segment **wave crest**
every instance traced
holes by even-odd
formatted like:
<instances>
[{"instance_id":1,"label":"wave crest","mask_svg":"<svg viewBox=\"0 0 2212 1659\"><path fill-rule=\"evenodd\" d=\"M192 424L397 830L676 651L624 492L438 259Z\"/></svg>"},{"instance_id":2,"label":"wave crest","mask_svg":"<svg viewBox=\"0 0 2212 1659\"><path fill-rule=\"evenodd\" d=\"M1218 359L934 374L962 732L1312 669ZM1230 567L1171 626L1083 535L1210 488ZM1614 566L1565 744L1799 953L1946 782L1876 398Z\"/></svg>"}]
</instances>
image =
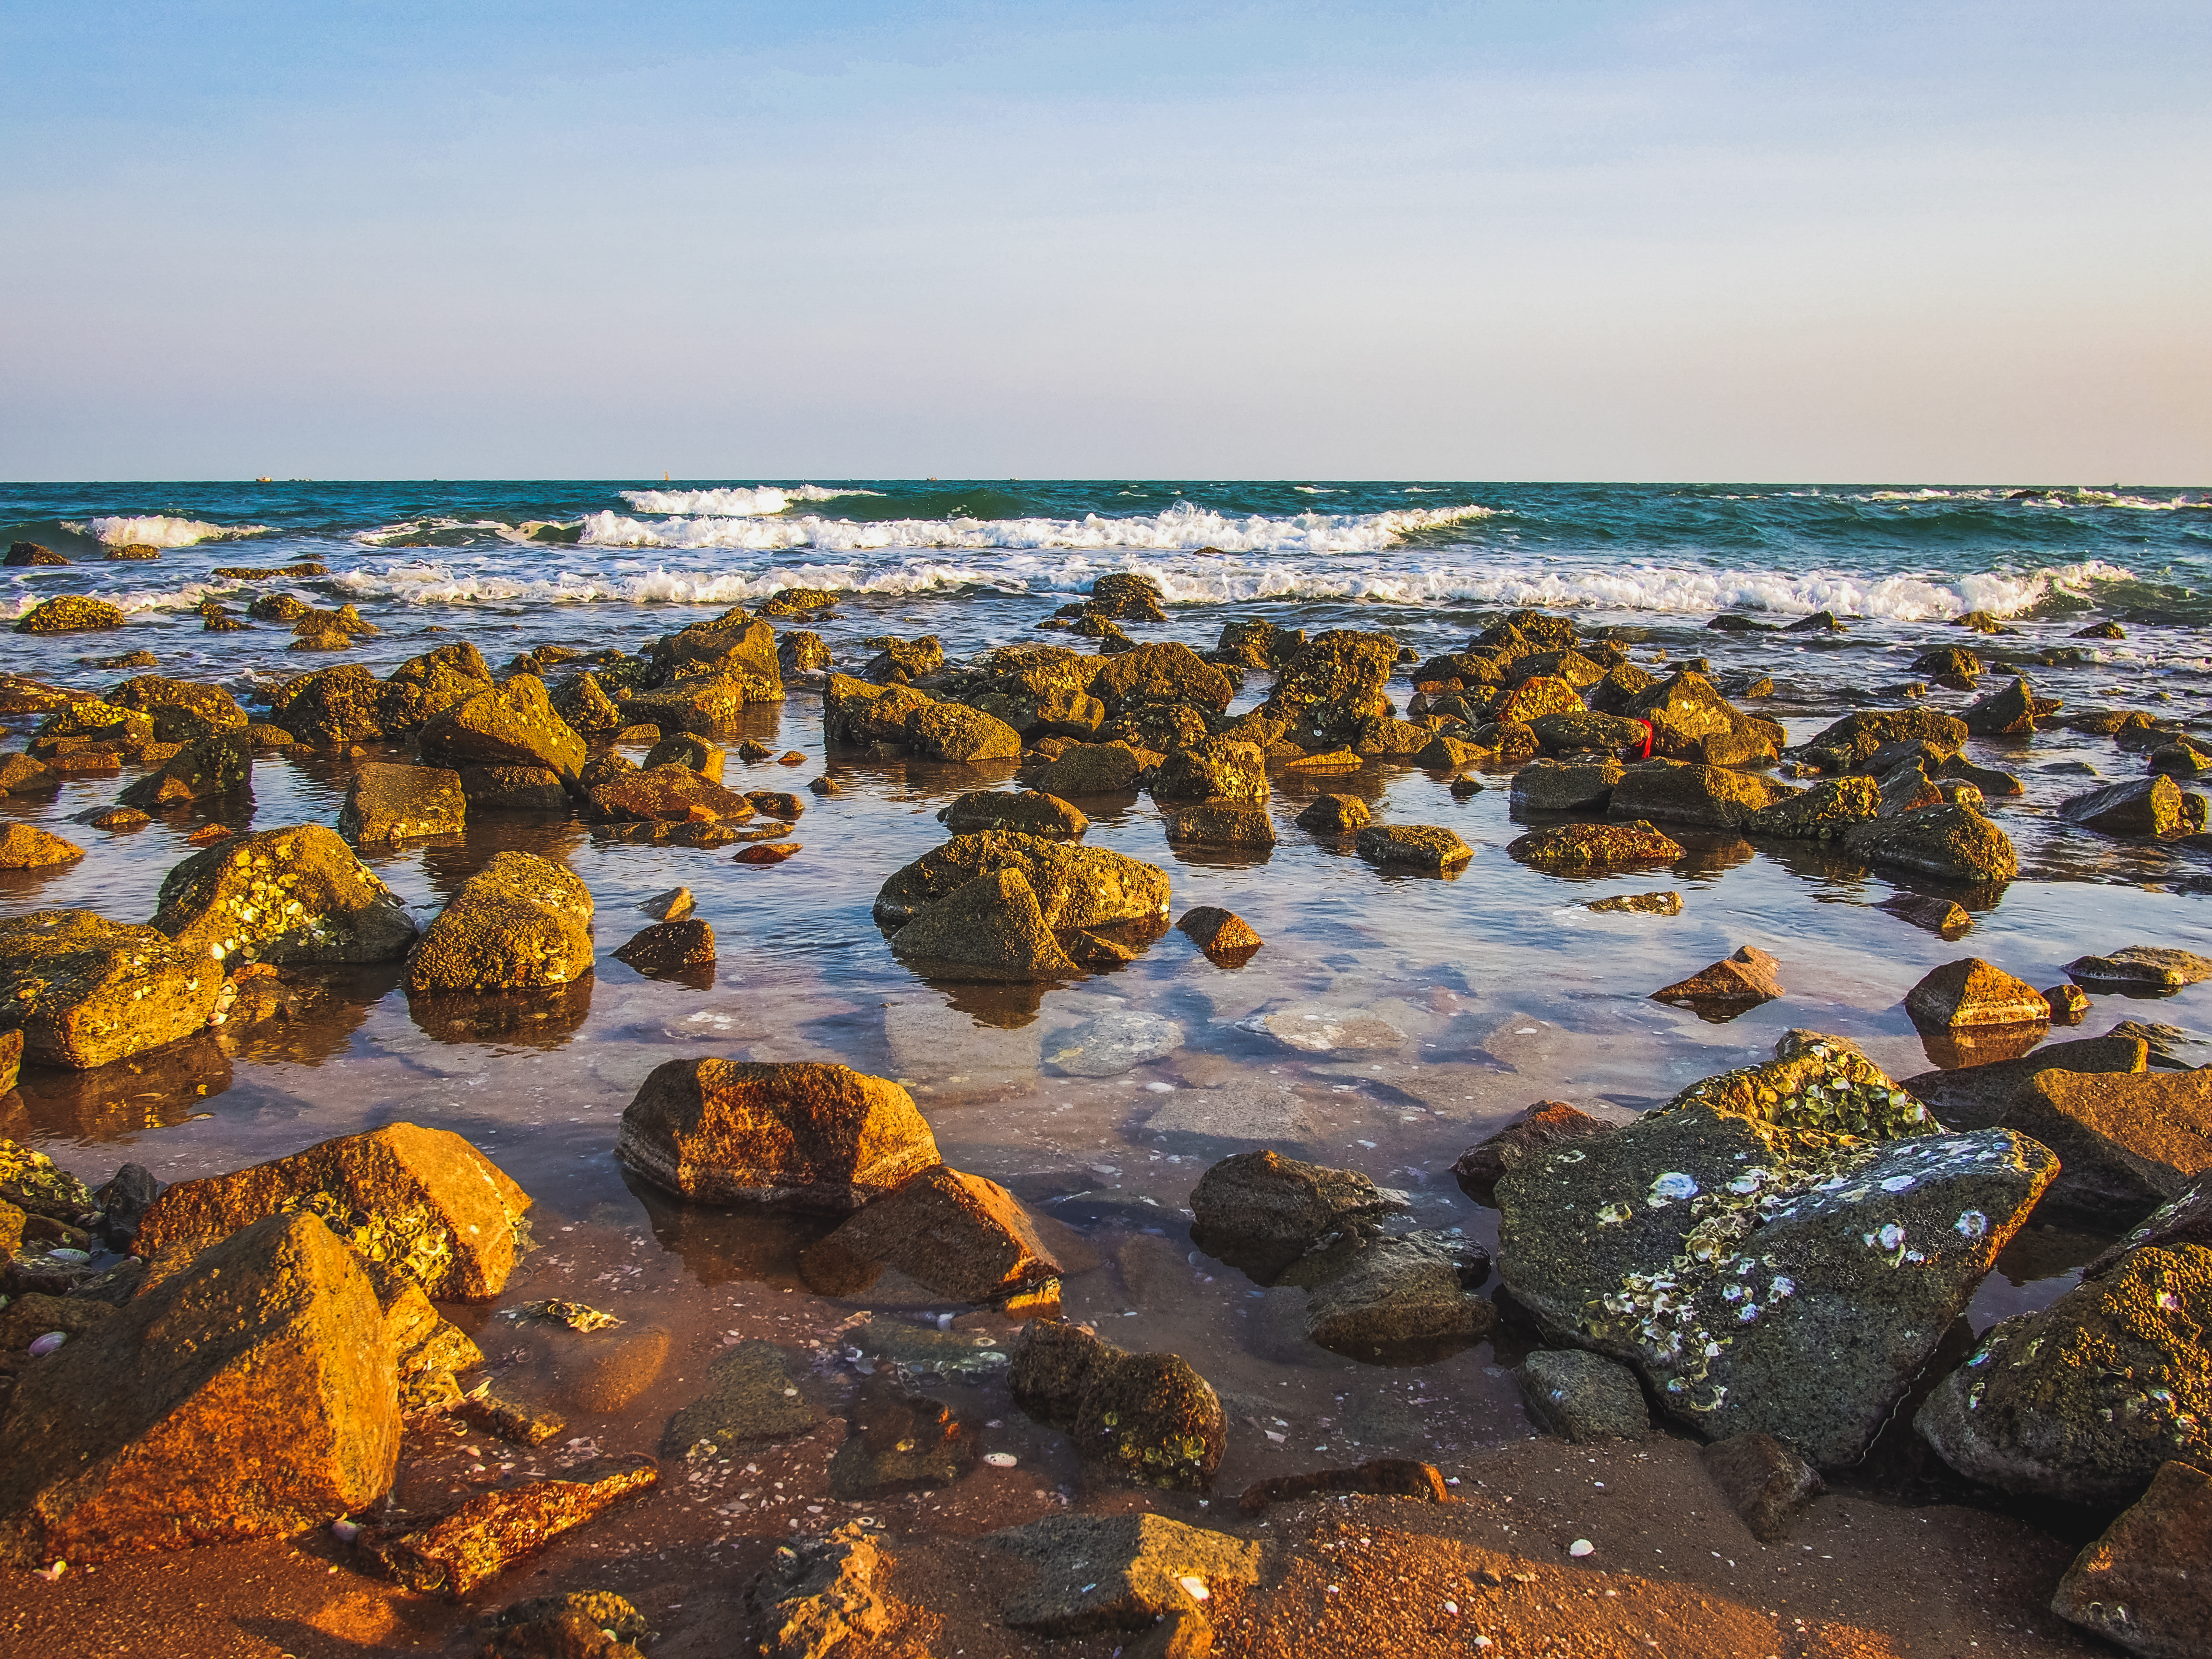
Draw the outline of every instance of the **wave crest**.
<instances>
[{"instance_id":1,"label":"wave crest","mask_svg":"<svg viewBox=\"0 0 2212 1659\"><path fill-rule=\"evenodd\" d=\"M618 493L635 511L652 514L719 517L754 517L781 514L795 502L819 502L847 496L877 496L884 492L859 489L832 489L806 484L797 486L727 487L695 490L625 490Z\"/></svg>"},{"instance_id":2,"label":"wave crest","mask_svg":"<svg viewBox=\"0 0 2212 1659\"><path fill-rule=\"evenodd\" d=\"M226 526L166 515L99 517L71 527L112 545L142 544L167 548L184 547L210 541L230 539L269 533L271 526L258 525Z\"/></svg>"}]
</instances>

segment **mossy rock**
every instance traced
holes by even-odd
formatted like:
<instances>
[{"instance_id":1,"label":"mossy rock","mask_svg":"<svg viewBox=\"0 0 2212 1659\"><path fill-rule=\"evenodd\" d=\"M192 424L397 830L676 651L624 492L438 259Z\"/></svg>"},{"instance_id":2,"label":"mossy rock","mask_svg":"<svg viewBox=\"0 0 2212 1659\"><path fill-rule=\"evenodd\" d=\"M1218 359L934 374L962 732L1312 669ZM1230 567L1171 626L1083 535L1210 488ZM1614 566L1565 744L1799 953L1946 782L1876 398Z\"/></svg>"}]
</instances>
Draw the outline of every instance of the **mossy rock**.
<instances>
[{"instance_id":1,"label":"mossy rock","mask_svg":"<svg viewBox=\"0 0 2212 1659\"><path fill-rule=\"evenodd\" d=\"M15 624L16 633L49 634L119 629L125 624L125 612L112 603L88 597L64 595L46 600L21 617Z\"/></svg>"},{"instance_id":2,"label":"mossy rock","mask_svg":"<svg viewBox=\"0 0 2212 1659\"><path fill-rule=\"evenodd\" d=\"M1508 845L1506 851L1514 859L1541 869L1571 872L1673 862L1685 856L1680 845L1645 821L1601 824L1576 823L1554 826L1526 834Z\"/></svg>"}]
</instances>

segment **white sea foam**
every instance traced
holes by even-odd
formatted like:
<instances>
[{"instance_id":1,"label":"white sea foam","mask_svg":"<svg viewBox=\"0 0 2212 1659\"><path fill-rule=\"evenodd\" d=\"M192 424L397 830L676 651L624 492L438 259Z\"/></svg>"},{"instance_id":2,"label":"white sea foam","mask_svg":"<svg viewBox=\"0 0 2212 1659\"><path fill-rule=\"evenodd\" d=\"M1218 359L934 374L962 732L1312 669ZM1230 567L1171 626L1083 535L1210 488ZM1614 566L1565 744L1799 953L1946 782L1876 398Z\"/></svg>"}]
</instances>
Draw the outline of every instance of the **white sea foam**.
<instances>
[{"instance_id":1,"label":"white sea foam","mask_svg":"<svg viewBox=\"0 0 2212 1659\"><path fill-rule=\"evenodd\" d=\"M626 490L619 493L636 512L653 514L726 517L766 516L783 513L795 502L819 502L851 495L879 495L882 492L857 489L831 489L808 484L790 487L723 488L698 490Z\"/></svg>"},{"instance_id":2,"label":"white sea foam","mask_svg":"<svg viewBox=\"0 0 2212 1659\"><path fill-rule=\"evenodd\" d=\"M71 527L109 544L143 544L165 548L184 547L208 541L235 538L267 533L271 526L256 525L225 526L165 515L99 517Z\"/></svg>"}]
</instances>

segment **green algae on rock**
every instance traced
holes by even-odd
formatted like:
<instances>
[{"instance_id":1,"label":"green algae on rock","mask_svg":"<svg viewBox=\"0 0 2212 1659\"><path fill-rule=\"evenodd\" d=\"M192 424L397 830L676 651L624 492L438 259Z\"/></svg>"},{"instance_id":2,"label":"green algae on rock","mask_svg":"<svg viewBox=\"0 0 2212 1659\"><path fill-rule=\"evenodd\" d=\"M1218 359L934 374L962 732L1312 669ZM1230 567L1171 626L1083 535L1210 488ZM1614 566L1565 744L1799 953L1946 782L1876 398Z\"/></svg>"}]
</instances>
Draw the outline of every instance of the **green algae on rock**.
<instances>
[{"instance_id":1,"label":"green algae on rock","mask_svg":"<svg viewBox=\"0 0 2212 1659\"><path fill-rule=\"evenodd\" d=\"M216 732L186 744L182 750L124 790L119 799L125 805L143 809L158 809L217 796L251 793L254 747L242 728Z\"/></svg>"},{"instance_id":2,"label":"green algae on rock","mask_svg":"<svg viewBox=\"0 0 2212 1659\"><path fill-rule=\"evenodd\" d=\"M202 950L179 945L156 928L116 923L88 910L41 910L0 921L0 1020L22 1030L25 1058L33 1063L83 1070L102 1066L185 1036L204 1027L216 1010L223 983L220 966Z\"/></svg>"},{"instance_id":3,"label":"green algae on rock","mask_svg":"<svg viewBox=\"0 0 2212 1659\"><path fill-rule=\"evenodd\" d=\"M26 634L44 634L111 629L125 626L125 613L112 603L84 596L64 595L47 599L26 613L14 624L15 631Z\"/></svg>"},{"instance_id":4,"label":"green algae on rock","mask_svg":"<svg viewBox=\"0 0 2212 1659\"><path fill-rule=\"evenodd\" d=\"M1082 971L1054 936L1035 890L1019 868L1001 867L980 875L915 912L891 938L890 951L902 963L929 977L984 981L1023 982L1078 977Z\"/></svg>"},{"instance_id":5,"label":"green algae on rock","mask_svg":"<svg viewBox=\"0 0 2212 1659\"><path fill-rule=\"evenodd\" d=\"M1444 873L1458 871L1471 860L1472 850L1454 830L1437 825L1370 824L1358 830L1353 845L1358 854L1369 861L1386 867Z\"/></svg>"},{"instance_id":6,"label":"green algae on rock","mask_svg":"<svg viewBox=\"0 0 2212 1659\"><path fill-rule=\"evenodd\" d=\"M259 961L293 965L377 963L398 959L416 939L416 924L396 894L373 874L335 831L321 824L307 824L229 838L181 862L163 879L152 925L186 950L222 963Z\"/></svg>"}]
</instances>

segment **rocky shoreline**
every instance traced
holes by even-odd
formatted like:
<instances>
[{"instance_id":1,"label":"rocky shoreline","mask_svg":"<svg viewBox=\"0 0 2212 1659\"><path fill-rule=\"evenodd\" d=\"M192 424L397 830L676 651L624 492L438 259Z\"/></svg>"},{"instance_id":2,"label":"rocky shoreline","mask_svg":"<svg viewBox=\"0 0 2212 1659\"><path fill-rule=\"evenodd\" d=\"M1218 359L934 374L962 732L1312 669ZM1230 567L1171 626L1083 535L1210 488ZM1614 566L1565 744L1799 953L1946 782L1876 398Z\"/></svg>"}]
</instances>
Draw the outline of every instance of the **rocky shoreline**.
<instances>
[{"instance_id":1,"label":"rocky shoreline","mask_svg":"<svg viewBox=\"0 0 2212 1659\"><path fill-rule=\"evenodd\" d=\"M130 1163L94 1188L27 1145L0 1141L0 1230L9 1247L0 1416L0 1547L28 1594L154 1553L269 1550L326 1562L405 1640L495 1655L701 1652L710 1626L778 1656L933 1652L961 1639L1162 1656L1268 1651L1348 1515L1425 1573L1457 1528L1431 1623L1342 1632L1343 1650L1528 1652L1561 1637L1512 1587L1625 1571L1587 1537L1476 1558L1467 1527L1502 1453L1362 1457L1317 1443L1310 1468L1225 1485L1230 1443L1292 1427L1175 1352L1125 1346L1066 1289L1102 1261L1073 1217L946 1159L946 1113L890 1076L753 1054L666 1060L633 1082L607 1153L672 1229L757 1226L757 1279L852 1309L826 1352L749 1314L700 1348L548 1285L530 1197L489 1148L442 1127L388 1121L223 1173L167 1183ZM2201 851L2212 746L2154 714L2067 714L2016 672L1951 715L1899 695L1790 741L1758 678L1632 658L1633 634L1521 611L1425 659L1383 633L1231 620L1208 652L1130 634L1167 616L1142 578L1110 575L1042 627L1095 647L1020 642L951 662L933 638L880 637L849 676L817 630L837 596L791 589L623 653L539 648L495 672L471 643L441 644L379 678L352 664L299 675L252 713L220 687L139 673L97 698L9 676L0 709L37 723L0 784L33 802L82 779L137 774L89 827L125 836L157 816L248 806L257 754L334 757L345 782L330 822L197 831L143 925L85 909L27 909L0 922L0 1061L94 1077L295 1020L319 970L385 972L434 1039L477 1042L559 1028L595 975L599 904L559 858L504 849L471 867L425 923L365 860L495 818L584 822L599 844L713 852L755 868L870 857L837 837L837 780L741 791L725 778L780 757L740 735L753 708L820 696L824 752L971 772L939 811L941 845L869 877L890 957L923 987L1016 1026L1047 996L1180 948L1232 975L1270 950L1245 915L1179 899L1168 868L1086 841L1093 810L1146 796L1179 860L1261 858L1291 829L1395 881L1450 882L1475 854L1451 826L1386 820L1330 782L1393 764L1444 778L1456 798L1509 781L1513 860L1554 882L1680 867L1695 837L1827 855L1934 886L1891 902L1899 923L1955 938L2022 869L1996 804L2025 787L1966 748L2068 725L2140 762L2144 775L2069 796L2059 816L2079 833ZM2075 1630L2147 1656L2203 1652L2212 1446L2212 1088L2150 1022L2052 1043L2102 996L2167 996L2212 973L2187 951L2115 941L2046 989L1964 954L1931 969L1903 1002L1936 1069L1895 1079L1847 1036L1804 1029L1627 1114L1543 1100L1463 1152L1459 1212L1318 1158L1298 1100L1253 1078L1176 1095L1149 1121L1190 1172L1181 1217L1131 1232L1115 1270L1134 1296L1155 1247L1165 1273L1248 1285L1273 1342L1367 1375L1410 1375L1489 1344L1547 1446L1593 1446L1609 1468L1656 1457L1749 1549L1783 1550L1873 1465L1920 1460L1923 1486L1983 1506L1977 1536L2040 1502L2068 1516L2023 1595ZM2055 1302L1975 1330L1967 1310L2023 1229L2058 1222L2110 1245ZM1281 1054L1343 1061L1406 1044L1386 1010L1316 1002L1260 1011L1241 1028ZM1717 1028L1787 996L1787 963L1750 945L1650 995ZM672 987L713 984L716 935L680 887L611 957ZM1830 1613L1758 1637L1706 1635L1643 1564L1625 1596L1678 1650L1926 1651L1839 1646ZM1170 1019L1102 1010L1054 1055L1063 1076L1120 1078L1182 1042ZM652 1638L620 1537L673 1524L643 1583L707 1577L679 1630ZM270 592L252 614L295 626L299 650L343 649L374 625ZM66 868L84 848L20 823L0 836L8 869ZM110 629L124 618L56 599L19 629ZM1974 651L1941 646L1911 667L1954 687L1987 674ZM1592 900L1591 911L1679 915L1673 890ZM635 1416L674 1362L684 1401L653 1426ZM1066 1480L1008 1486L1033 1446ZM623 1444L568 1432L571 1417L628 1425ZM977 1493L988 1527L926 1518ZM1592 1608L1579 1650L1612 1651Z\"/></svg>"}]
</instances>

